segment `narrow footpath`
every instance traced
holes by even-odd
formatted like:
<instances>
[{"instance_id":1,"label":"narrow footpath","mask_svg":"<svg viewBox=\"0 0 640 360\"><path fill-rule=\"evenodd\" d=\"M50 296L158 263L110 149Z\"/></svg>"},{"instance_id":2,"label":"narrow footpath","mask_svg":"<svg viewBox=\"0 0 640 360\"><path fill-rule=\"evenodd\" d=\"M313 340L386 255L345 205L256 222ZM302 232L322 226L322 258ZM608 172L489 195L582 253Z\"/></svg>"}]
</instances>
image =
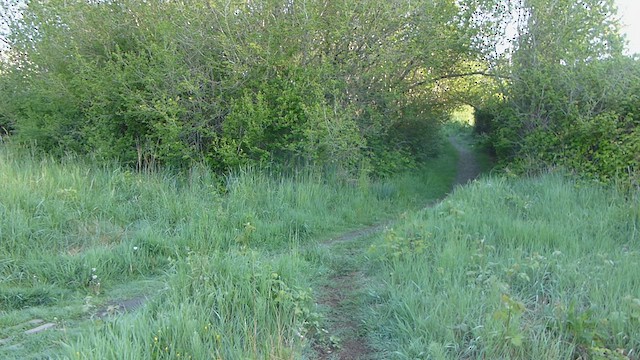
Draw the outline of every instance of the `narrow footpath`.
<instances>
[{"instance_id":1,"label":"narrow footpath","mask_svg":"<svg viewBox=\"0 0 640 360\"><path fill-rule=\"evenodd\" d=\"M318 304L322 307L328 308L327 312L329 329L326 341L314 347L317 360L366 360L375 358L373 351L368 345L365 331L359 319L360 312L358 302L364 290L367 279L361 267L361 263L365 260L365 251L369 244L369 238L387 228L393 222L387 222L340 235L321 244L321 246L329 248L335 258L331 265L333 274L328 285L321 289L318 299ZM452 186L463 185L477 177L480 173L480 167L474 154L467 146L454 136L449 139L458 153L457 176Z\"/></svg>"}]
</instances>

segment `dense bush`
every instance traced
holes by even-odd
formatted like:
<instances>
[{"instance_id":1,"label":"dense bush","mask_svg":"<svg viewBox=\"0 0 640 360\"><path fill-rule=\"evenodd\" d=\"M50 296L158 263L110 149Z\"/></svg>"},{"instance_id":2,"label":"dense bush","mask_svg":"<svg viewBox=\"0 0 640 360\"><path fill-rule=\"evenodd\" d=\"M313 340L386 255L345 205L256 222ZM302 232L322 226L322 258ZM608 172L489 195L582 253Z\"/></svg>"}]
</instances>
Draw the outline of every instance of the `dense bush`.
<instances>
[{"instance_id":1,"label":"dense bush","mask_svg":"<svg viewBox=\"0 0 640 360\"><path fill-rule=\"evenodd\" d=\"M513 161L510 166L515 169L530 170L547 166L563 166L584 175L606 181L616 178L637 179L640 168L640 132L637 127L640 123L638 92L640 88L640 63L631 58L601 61L583 65L580 69L561 69L564 80L550 73L544 76L557 79L553 84L549 79L548 94L540 100L535 112L514 101L524 102L533 100L530 96L522 93L514 94L509 101L497 102L476 112L476 130L487 132L492 147L503 162Z\"/></svg>"},{"instance_id":2,"label":"dense bush","mask_svg":"<svg viewBox=\"0 0 640 360\"><path fill-rule=\"evenodd\" d=\"M429 94L433 81L473 55L473 45L463 39L474 29L470 14L460 13L452 0L437 6L429 1L408 2L401 7L377 0L362 0L350 5L311 0L303 3L268 0L247 3L242 1L142 2L130 0L111 2L72 1L30 2L21 7L22 16L9 21L11 32L5 35L12 46L1 73L2 127L15 131L15 139L54 153L81 152L143 168L162 164L178 168L204 158L219 171L242 164L267 162L315 164L351 170L372 165L380 172L391 172L434 154L438 150L437 128L448 106Z\"/></svg>"}]
</instances>

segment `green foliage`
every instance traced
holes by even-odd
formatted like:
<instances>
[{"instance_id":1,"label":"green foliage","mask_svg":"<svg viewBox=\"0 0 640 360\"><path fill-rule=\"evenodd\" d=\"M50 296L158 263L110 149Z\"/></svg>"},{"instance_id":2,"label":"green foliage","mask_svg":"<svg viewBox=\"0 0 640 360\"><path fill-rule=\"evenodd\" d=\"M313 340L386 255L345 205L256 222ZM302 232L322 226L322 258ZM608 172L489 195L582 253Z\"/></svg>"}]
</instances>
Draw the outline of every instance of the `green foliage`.
<instances>
[{"instance_id":1,"label":"green foliage","mask_svg":"<svg viewBox=\"0 0 640 360\"><path fill-rule=\"evenodd\" d=\"M562 149L562 155L561 164L605 181L615 177L638 176L638 169L640 169L640 134L637 120L630 115L621 118L619 114L612 112L598 114L592 118L578 120L571 129L565 129L565 133L559 135L558 143L554 147L549 146L550 150Z\"/></svg>"},{"instance_id":2,"label":"green foliage","mask_svg":"<svg viewBox=\"0 0 640 360\"><path fill-rule=\"evenodd\" d=\"M522 302L515 300L506 294L502 294L500 300L503 307L493 313L493 319L504 324L500 335L509 346L521 347L523 344L523 335L520 330L520 319L526 308Z\"/></svg>"},{"instance_id":3,"label":"green foliage","mask_svg":"<svg viewBox=\"0 0 640 360\"><path fill-rule=\"evenodd\" d=\"M540 100L545 102L538 109L545 112L544 121L538 115L514 106L512 102L507 101L481 109L480 115L489 118L488 125L481 121L477 126L489 129L488 140L502 162L516 160L508 167L518 170L533 170L551 166L562 166L581 174L607 182L620 178L637 182L638 172L638 161L637 100L635 94L640 82L640 67L635 59L606 60L586 65L573 71L571 82L555 81L555 92L548 88L548 96ZM596 79L608 80L607 88L603 90L592 83ZM523 101L526 95L515 95Z\"/></svg>"},{"instance_id":4,"label":"green foliage","mask_svg":"<svg viewBox=\"0 0 640 360\"><path fill-rule=\"evenodd\" d=\"M484 137L487 147L491 153L496 155L500 160L505 161L511 160L519 147L518 142L520 138L518 134L520 125L520 121L513 109L508 103L503 100L495 100L485 104L483 107L474 109L474 131Z\"/></svg>"},{"instance_id":5,"label":"green foliage","mask_svg":"<svg viewBox=\"0 0 640 360\"><path fill-rule=\"evenodd\" d=\"M227 253L213 253L206 255L188 253L182 258L175 261L173 271L168 280L166 291L147 305L137 316L123 317L117 320L108 319L94 326L67 347L67 356L88 359L115 359L120 357L169 359L182 358L293 358L294 354L299 353L303 338L313 330L317 315L312 310L310 290L301 288L299 284L308 274L299 271L308 267L302 259L294 254L288 254L277 259L268 259L255 252L240 252L232 251Z\"/></svg>"},{"instance_id":6,"label":"green foliage","mask_svg":"<svg viewBox=\"0 0 640 360\"><path fill-rule=\"evenodd\" d=\"M379 246L383 250L383 254L390 257L390 259L402 259L406 257L423 257L428 250L430 237L430 234L424 235L414 235L408 238L399 236L392 231L387 231L385 234L385 243Z\"/></svg>"},{"instance_id":7,"label":"green foliage","mask_svg":"<svg viewBox=\"0 0 640 360\"><path fill-rule=\"evenodd\" d=\"M232 165L243 165L259 163L265 164L275 160L286 161L290 163L342 168L348 171L356 170L364 159L362 150L366 141L359 133L357 124L349 117L347 109L338 110L325 100L322 88L316 78L310 78L311 71L299 74L291 70L291 73L277 74L272 78L256 86L256 90L248 91L240 98L232 102L231 111L225 120L220 138L224 151L219 151L225 162Z\"/></svg>"},{"instance_id":8,"label":"green foliage","mask_svg":"<svg viewBox=\"0 0 640 360\"><path fill-rule=\"evenodd\" d=\"M444 120L444 114L435 113L427 114L426 111L414 108L406 108L403 113L404 120L395 124L390 130L390 141L408 153L414 159L423 162L427 159L435 156L440 150L440 125ZM427 118L433 119L430 123L423 120Z\"/></svg>"},{"instance_id":9,"label":"green foliage","mask_svg":"<svg viewBox=\"0 0 640 360\"><path fill-rule=\"evenodd\" d=\"M361 0L352 4L311 1L286 3L266 0L251 4L239 1L207 1L146 3L137 1L93 2L77 1L27 2L20 17L9 22L10 55L1 70L3 100L0 126L14 132L19 143L36 143L39 148L58 155L68 152L89 153L102 160L114 160L141 169L164 165L183 169L204 159L216 170L228 170L241 165L255 165L267 162L283 165L312 163L322 167L337 168L348 174L374 170L380 173L392 173L426 159L439 151L438 127L444 114L454 103L434 82L475 58L478 50L467 39L480 30L467 13L459 13L456 1L404 1L396 4L375 0Z\"/></svg>"},{"instance_id":10,"label":"green foliage","mask_svg":"<svg viewBox=\"0 0 640 360\"><path fill-rule=\"evenodd\" d=\"M638 169L637 95L640 84L640 66L637 59L622 56L623 43L612 1L559 1L552 5L545 1L528 0L515 7L521 18L511 54L510 77L503 90L505 98L497 104L485 104L476 112L476 130L488 134L489 141L502 163L519 172L535 172L549 166L561 166L581 174L604 181L622 178L629 184L637 183Z\"/></svg>"},{"instance_id":11,"label":"green foliage","mask_svg":"<svg viewBox=\"0 0 640 360\"><path fill-rule=\"evenodd\" d=\"M493 123L496 117L495 110L487 108L474 109L474 132L481 134L485 134L492 133L493 127Z\"/></svg>"}]
</instances>

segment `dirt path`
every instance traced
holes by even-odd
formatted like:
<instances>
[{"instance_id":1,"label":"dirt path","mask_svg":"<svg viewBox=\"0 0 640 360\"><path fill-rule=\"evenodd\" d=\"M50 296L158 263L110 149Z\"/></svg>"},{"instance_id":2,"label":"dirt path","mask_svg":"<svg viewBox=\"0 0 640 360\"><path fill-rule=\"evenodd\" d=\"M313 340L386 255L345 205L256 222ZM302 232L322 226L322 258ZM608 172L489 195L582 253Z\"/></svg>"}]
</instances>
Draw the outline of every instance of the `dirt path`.
<instances>
[{"instance_id":1,"label":"dirt path","mask_svg":"<svg viewBox=\"0 0 640 360\"><path fill-rule=\"evenodd\" d=\"M321 289L317 304L327 309L328 332L322 342L314 347L317 359L327 360L331 359L358 360L368 359L372 351L359 330L358 310L359 306L358 299L366 281L366 277L357 264L361 261L363 245L359 241L366 239L369 235L382 231L383 226L377 226L364 229L362 231L347 233L321 245L330 248L333 255L332 262L333 273L327 285Z\"/></svg>"},{"instance_id":2,"label":"dirt path","mask_svg":"<svg viewBox=\"0 0 640 360\"><path fill-rule=\"evenodd\" d=\"M457 175L453 185L463 185L477 177L480 173L480 167L474 154L469 150L467 146L463 144L455 137L450 137L449 140L456 149L459 156L457 167Z\"/></svg>"},{"instance_id":3,"label":"dirt path","mask_svg":"<svg viewBox=\"0 0 640 360\"><path fill-rule=\"evenodd\" d=\"M321 289L317 304L328 308L329 341L314 347L317 359L322 360L363 360L375 358L374 350L369 347L366 339L359 327L359 312L357 308L356 299L365 287L366 277L358 268L358 256L362 254L364 246L358 242L374 234L381 232L392 223L387 222L347 233L324 242L321 246L330 247L337 260L332 267L334 273L328 285ZM458 138L450 137L450 141L458 153L457 174L453 185L463 185L480 175L480 168L473 153Z\"/></svg>"}]
</instances>

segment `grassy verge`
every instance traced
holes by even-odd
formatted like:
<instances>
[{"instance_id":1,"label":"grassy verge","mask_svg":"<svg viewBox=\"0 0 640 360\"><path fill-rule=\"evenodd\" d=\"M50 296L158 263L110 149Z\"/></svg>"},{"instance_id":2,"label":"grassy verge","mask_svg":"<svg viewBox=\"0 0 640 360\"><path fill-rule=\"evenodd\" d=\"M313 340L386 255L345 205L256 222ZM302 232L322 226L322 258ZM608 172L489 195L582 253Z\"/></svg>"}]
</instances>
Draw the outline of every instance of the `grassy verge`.
<instances>
[{"instance_id":1,"label":"grassy verge","mask_svg":"<svg viewBox=\"0 0 640 360\"><path fill-rule=\"evenodd\" d=\"M245 170L221 179L205 168L195 168L188 174L178 176L171 173L137 174L118 167L97 168L78 160L57 161L42 159L0 148L0 288L0 358L20 358L56 356L87 359L156 358L297 358L319 325L320 317L314 310L312 289L307 288L320 269L313 254L301 249L335 233L380 221L409 208L418 208L447 191L456 168L452 150L417 173L376 181L363 178L354 183L328 180L310 172L287 177L268 176L258 170ZM144 308L130 316L100 317L98 312L117 312L117 300L149 296ZM23 334L34 317L55 324L57 330L31 335Z\"/></svg>"},{"instance_id":2,"label":"grassy verge","mask_svg":"<svg viewBox=\"0 0 640 360\"><path fill-rule=\"evenodd\" d=\"M369 291L370 311L368 321L371 341L383 359L576 359L637 359L640 348L640 295L636 277L640 270L640 208L637 196L630 198L612 189L549 174L537 178L523 179L485 178L459 189L438 206L411 214L376 241L370 252L370 275L377 280Z\"/></svg>"}]
</instances>

